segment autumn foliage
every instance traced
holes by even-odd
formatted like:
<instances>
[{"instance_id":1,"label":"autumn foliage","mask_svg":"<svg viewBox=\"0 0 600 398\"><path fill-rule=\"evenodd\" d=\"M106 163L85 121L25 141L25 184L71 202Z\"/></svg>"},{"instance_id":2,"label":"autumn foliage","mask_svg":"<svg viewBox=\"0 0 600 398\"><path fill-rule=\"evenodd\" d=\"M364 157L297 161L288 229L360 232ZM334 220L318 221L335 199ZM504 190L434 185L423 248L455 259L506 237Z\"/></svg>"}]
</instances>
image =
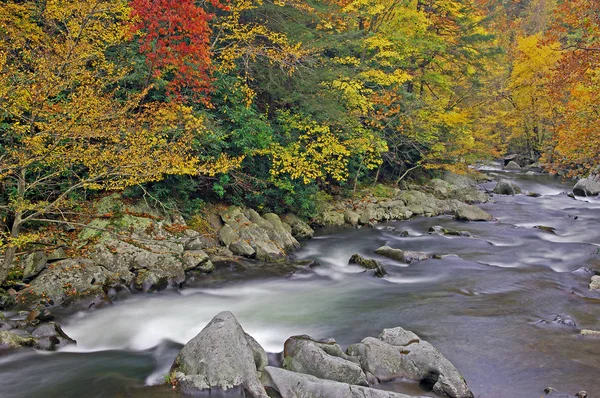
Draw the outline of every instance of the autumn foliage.
<instances>
[{"instance_id":1,"label":"autumn foliage","mask_svg":"<svg viewBox=\"0 0 600 398\"><path fill-rule=\"evenodd\" d=\"M133 21L132 33L138 37L140 52L145 55L153 77L165 80L168 94L179 100L185 97L202 100L204 96L210 91L211 73L212 69L210 41L211 29L208 22L215 16L203 7L197 5L194 0L132 0L130 4ZM216 9L225 9L224 1L218 0L210 0L209 3Z\"/></svg>"},{"instance_id":2,"label":"autumn foliage","mask_svg":"<svg viewBox=\"0 0 600 398\"><path fill-rule=\"evenodd\" d=\"M542 162L548 169L583 176L600 163L600 2L587 0L402 0L45 0L0 1L0 241L5 261L0 270L0 284L19 249L27 249L37 237L34 225L66 222L82 200L106 190L125 190L132 195L150 195L160 203L169 202L191 217L207 201L224 200L274 212L292 211L308 217L315 213L317 191L336 193L383 181L393 184L445 170L463 171L475 162L515 151Z\"/></svg>"}]
</instances>

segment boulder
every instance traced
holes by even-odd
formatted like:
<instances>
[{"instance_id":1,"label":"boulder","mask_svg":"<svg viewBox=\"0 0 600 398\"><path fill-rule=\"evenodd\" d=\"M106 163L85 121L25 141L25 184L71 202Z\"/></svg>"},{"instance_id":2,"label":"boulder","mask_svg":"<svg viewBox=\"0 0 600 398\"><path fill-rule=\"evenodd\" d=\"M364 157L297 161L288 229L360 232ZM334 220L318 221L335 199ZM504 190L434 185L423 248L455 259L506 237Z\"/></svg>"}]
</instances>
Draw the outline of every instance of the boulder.
<instances>
[{"instance_id":1,"label":"boulder","mask_svg":"<svg viewBox=\"0 0 600 398\"><path fill-rule=\"evenodd\" d=\"M296 238L291 234L291 228L283 223L279 216L273 213L266 213L263 217L271 226L267 231L270 238L277 243L277 245L285 251L290 252L299 249L300 245Z\"/></svg>"},{"instance_id":2,"label":"boulder","mask_svg":"<svg viewBox=\"0 0 600 398\"><path fill-rule=\"evenodd\" d=\"M516 185L513 181L506 179L501 179L497 184L493 191L495 193L501 195L511 195L511 196L522 193L521 188Z\"/></svg>"},{"instance_id":3,"label":"boulder","mask_svg":"<svg viewBox=\"0 0 600 398\"><path fill-rule=\"evenodd\" d=\"M511 160L504 167L505 170L521 170L522 167L516 162Z\"/></svg>"},{"instance_id":4,"label":"boulder","mask_svg":"<svg viewBox=\"0 0 600 398\"><path fill-rule=\"evenodd\" d=\"M388 246L384 246L375 250L375 253L392 259L403 263L410 264L414 262L425 260L431 257L426 253L422 252L399 250L401 249L395 249Z\"/></svg>"},{"instance_id":5,"label":"boulder","mask_svg":"<svg viewBox=\"0 0 600 398\"><path fill-rule=\"evenodd\" d=\"M212 272L215 268L213 264L209 259L209 256L202 250L187 250L183 252L182 260L183 266L185 271L196 269L198 269L204 272Z\"/></svg>"},{"instance_id":6,"label":"boulder","mask_svg":"<svg viewBox=\"0 0 600 398\"><path fill-rule=\"evenodd\" d=\"M240 237L238 233L229 225L224 225L219 232L219 236L220 240L225 246L229 246L232 243L240 239Z\"/></svg>"},{"instance_id":7,"label":"boulder","mask_svg":"<svg viewBox=\"0 0 600 398\"><path fill-rule=\"evenodd\" d=\"M215 316L203 330L183 347L173 364L172 371L177 380L177 387L182 393L191 395L229 393L236 393L242 396L269 398L259 379L268 361L266 353L260 345L250 336L246 333L231 312L222 312Z\"/></svg>"},{"instance_id":8,"label":"boulder","mask_svg":"<svg viewBox=\"0 0 600 398\"><path fill-rule=\"evenodd\" d=\"M28 336L21 336L15 333L8 331L0 330L0 347L16 348L23 347L30 347L34 345L35 341L34 337Z\"/></svg>"},{"instance_id":9,"label":"boulder","mask_svg":"<svg viewBox=\"0 0 600 398\"><path fill-rule=\"evenodd\" d=\"M158 240L156 245L122 241L114 239L108 239L101 244L97 245L91 259L110 273L111 279L125 285L130 285L134 288L145 292L159 290L169 287L178 288L185 280L185 272L183 260L183 245L175 244L170 245L165 242Z\"/></svg>"},{"instance_id":10,"label":"boulder","mask_svg":"<svg viewBox=\"0 0 600 398\"><path fill-rule=\"evenodd\" d=\"M293 214L288 214L283 217L283 222L287 224L291 227L291 232L294 237L299 240L304 239L309 239L313 237L314 231L307 223L302 220L297 216Z\"/></svg>"},{"instance_id":11,"label":"boulder","mask_svg":"<svg viewBox=\"0 0 600 398\"><path fill-rule=\"evenodd\" d=\"M455 217L457 220L468 221L493 221L495 218L480 208L476 206L472 205L464 205L457 208L455 212Z\"/></svg>"},{"instance_id":12,"label":"boulder","mask_svg":"<svg viewBox=\"0 0 600 398\"><path fill-rule=\"evenodd\" d=\"M186 250L202 250L213 247L217 245L217 241L212 238L204 236L197 236L193 237L185 243L184 248ZM194 231L192 230L185 230L188 231Z\"/></svg>"},{"instance_id":13,"label":"boulder","mask_svg":"<svg viewBox=\"0 0 600 398\"><path fill-rule=\"evenodd\" d=\"M346 210L344 213L345 222L350 225L355 226L359 224L359 221L361 217L361 215L351 210Z\"/></svg>"},{"instance_id":14,"label":"boulder","mask_svg":"<svg viewBox=\"0 0 600 398\"><path fill-rule=\"evenodd\" d=\"M349 264L353 264L358 265L365 269L374 271L374 276L379 277L383 277L388 274L382 264L377 261L372 259L368 259L363 257L358 254L355 254L350 257Z\"/></svg>"},{"instance_id":15,"label":"boulder","mask_svg":"<svg viewBox=\"0 0 600 398\"><path fill-rule=\"evenodd\" d=\"M237 240L229 244L228 248L233 254L250 258L256 255L256 252L252 246L247 242L238 238Z\"/></svg>"},{"instance_id":16,"label":"boulder","mask_svg":"<svg viewBox=\"0 0 600 398\"><path fill-rule=\"evenodd\" d=\"M52 251L47 255L47 263L51 263L62 260L69 258L64 248L60 247Z\"/></svg>"},{"instance_id":17,"label":"boulder","mask_svg":"<svg viewBox=\"0 0 600 398\"><path fill-rule=\"evenodd\" d=\"M69 344L75 344L76 342L64 333L60 326L52 321L48 323L42 324L37 327L31 333L32 337L36 339L34 346L35 348L47 351L54 351L59 348L61 348Z\"/></svg>"},{"instance_id":18,"label":"boulder","mask_svg":"<svg viewBox=\"0 0 600 398\"><path fill-rule=\"evenodd\" d=\"M464 379L459 372L440 352L427 342L422 340L414 333L398 327L391 329L384 329L378 338L367 337L360 343L350 346L347 351L349 355L358 357L362 368L369 378L371 376L382 382L402 378L418 381L421 386L439 395L455 398L472 398L473 394L468 388Z\"/></svg>"},{"instance_id":19,"label":"boulder","mask_svg":"<svg viewBox=\"0 0 600 398\"><path fill-rule=\"evenodd\" d=\"M38 251L23 255L21 259L21 266L23 269L23 279L29 279L37 275L46 267L48 259L44 251Z\"/></svg>"},{"instance_id":20,"label":"boulder","mask_svg":"<svg viewBox=\"0 0 600 398\"><path fill-rule=\"evenodd\" d=\"M50 267L41 272L39 276L32 281L29 286L19 292L19 298L27 303L38 303L42 300L53 305L59 305L66 301L68 297L81 294L84 295L90 295L98 292L102 292L104 286L111 276L111 273L104 267L98 265L87 259L70 259L57 262Z\"/></svg>"},{"instance_id":21,"label":"boulder","mask_svg":"<svg viewBox=\"0 0 600 398\"><path fill-rule=\"evenodd\" d=\"M589 289L592 290L600 290L600 276L596 275L594 275L593 277L592 275L591 281L589 285Z\"/></svg>"},{"instance_id":22,"label":"boulder","mask_svg":"<svg viewBox=\"0 0 600 398\"><path fill-rule=\"evenodd\" d=\"M335 341L329 342L321 342L313 340L311 337L305 335L291 337L285 342L284 351L283 367L288 370L296 372L311 375L323 379L331 380L356 385L368 386L366 375L361 368L357 359L346 355Z\"/></svg>"},{"instance_id":23,"label":"boulder","mask_svg":"<svg viewBox=\"0 0 600 398\"><path fill-rule=\"evenodd\" d=\"M582 197L591 196L598 196L600 193L600 182L597 177L593 176L583 179L579 180L576 184L573 189L573 193L577 196L584 196Z\"/></svg>"},{"instance_id":24,"label":"boulder","mask_svg":"<svg viewBox=\"0 0 600 398\"><path fill-rule=\"evenodd\" d=\"M596 337L600 337L600 331L590 330L584 329L580 332L582 336Z\"/></svg>"},{"instance_id":25,"label":"boulder","mask_svg":"<svg viewBox=\"0 0 600 398\"><path fill-rule=\"evenodd\" d=\"M284 369L269 366L265 368L262 380L271 397L292 398L411 398L408 395L348 384L329 380L325 380L309 375L289 371Z\"/></svg>"}]
</instances>

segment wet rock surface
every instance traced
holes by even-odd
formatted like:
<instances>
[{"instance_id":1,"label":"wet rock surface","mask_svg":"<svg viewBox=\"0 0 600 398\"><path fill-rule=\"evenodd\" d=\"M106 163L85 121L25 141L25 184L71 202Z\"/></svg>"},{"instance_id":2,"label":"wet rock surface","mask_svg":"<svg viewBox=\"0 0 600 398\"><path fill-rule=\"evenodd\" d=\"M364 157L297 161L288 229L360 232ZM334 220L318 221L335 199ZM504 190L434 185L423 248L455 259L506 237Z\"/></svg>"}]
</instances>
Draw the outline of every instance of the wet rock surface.
<instances>
[{"instance_id":1,"label":"wet rock surface","mask_svg":"<svg viewBox=\"0 0 600 398\"><path fill-rule=\"evenodd\" d=\"M176 380L177 389L186 394L217 394L224 393L250 397L313 398L408 398L408 395L371 388L379 383L401 378L412 379L419 382L423 390L442 396L456 398L469 398L473 396L459 372L439 351L413 333L401 328L385 329L377 339L370 337L366 338L360 343L350 346L345 353L334 340L318 341L306 335L290 337L284 344L283 369L267 365L268 360L265 351L245 332L231 313L224 312L217 315L200 333L184 346L173 365L171 374Z\"/></svg>"}]
</instances>

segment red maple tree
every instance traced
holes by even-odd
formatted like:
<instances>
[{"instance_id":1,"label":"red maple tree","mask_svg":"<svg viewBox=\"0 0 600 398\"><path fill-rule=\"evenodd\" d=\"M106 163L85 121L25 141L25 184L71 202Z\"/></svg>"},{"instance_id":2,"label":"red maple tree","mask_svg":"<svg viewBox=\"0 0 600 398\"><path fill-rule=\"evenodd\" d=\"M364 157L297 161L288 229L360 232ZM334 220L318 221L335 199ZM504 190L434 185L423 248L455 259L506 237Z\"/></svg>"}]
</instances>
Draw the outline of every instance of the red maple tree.
<instances>
[{"instance_id":1,"label":"red maple tree","mask_svg":"<svg viewBox=\"0 0 600 398\"><path fill-rule=\"evenodd\" d=\"M146 60L152 72L153 77L164 79L168 82L166 86L167 94L177 100L194 99L206 102L211 84L211 60L210 41L211 30L208 22L213 18L214 14L197 5L194 0L131 0L132 16L134 20L133 33L139 35L140 51L146 56ZM217 9L227 9L225 3L229 0L206 0Z\"/></svg>"}]
</instances>

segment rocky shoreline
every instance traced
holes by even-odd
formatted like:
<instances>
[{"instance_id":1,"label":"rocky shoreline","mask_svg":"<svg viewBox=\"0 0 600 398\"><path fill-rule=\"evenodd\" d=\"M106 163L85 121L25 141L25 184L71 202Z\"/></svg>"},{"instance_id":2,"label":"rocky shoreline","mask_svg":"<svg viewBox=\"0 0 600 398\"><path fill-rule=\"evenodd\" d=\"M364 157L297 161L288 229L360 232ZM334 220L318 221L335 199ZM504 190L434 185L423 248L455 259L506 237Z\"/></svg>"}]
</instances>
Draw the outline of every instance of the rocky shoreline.
<instances>
[{"instance_id":1,"label":"rocky shoreline","mask_svg":"<svg viewBox=\"0 0 600 398\"><path fill-rule=\"evenodd\" d=\"M309 262L296 263L290 260L290 254L301 247L299 241L312 238L315 228L330 227L369 227L381 222L409 219L414 216L436 216L442 214L452 214L458 219L469 221L490 221L494 218L473 204L488 201L489 195L477 187L476 181L468 177L448 173L441 179L434 179L424 186L408 186L403 189L387 189L384 197L367 193L352 199L339 199L325 205L310 225L293 214L281 216L272 213L260 214L254 210L233 206L217 209L208 215L202 229L188 226L181 216L165 214L142 203L129 204L117 194L104 197L94 204L93 212L95 216L79 231L74 239L50 253L40 250L23 255L18 266L27 284L9 292L16 302L16 310L28 310L38 307L68 306L76 310L99 308L128 293L157 291L169 288L180 288L188 282L199 283L204 279L209 280L220 269L276 270L280 274L289 274L314 265Z\"/></svg>"}]
</instances>

